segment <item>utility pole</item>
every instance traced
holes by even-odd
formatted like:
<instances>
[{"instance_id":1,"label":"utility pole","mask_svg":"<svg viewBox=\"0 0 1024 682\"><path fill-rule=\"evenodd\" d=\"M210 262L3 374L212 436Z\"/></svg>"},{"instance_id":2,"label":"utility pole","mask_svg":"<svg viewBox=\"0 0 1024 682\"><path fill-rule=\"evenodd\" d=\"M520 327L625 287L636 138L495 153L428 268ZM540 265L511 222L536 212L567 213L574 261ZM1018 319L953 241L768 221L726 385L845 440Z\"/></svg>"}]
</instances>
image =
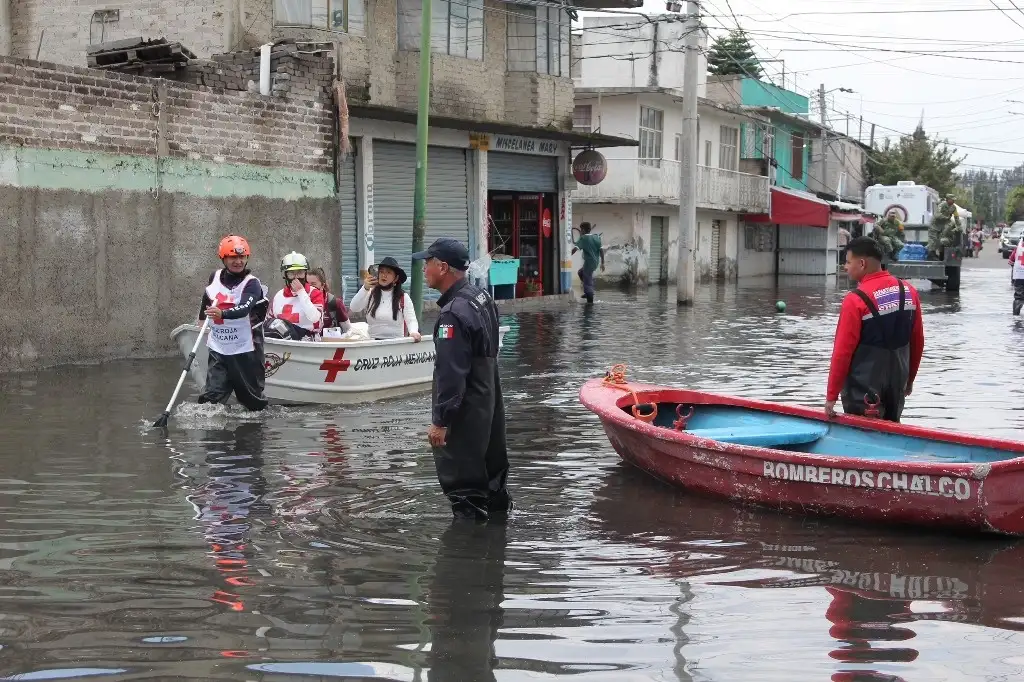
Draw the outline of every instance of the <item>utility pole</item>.
<instances>
[{"instance_id":1,"label":"utility pole","mask_svg":"<svg viewBox=\"0 0 1024 682\"><path fill-rule=\"evenodd\" d=\"M695 269L694 250L696 231L697 157L697 126L698 122L697 87L700 38L700 21L698 3L694 0L687 0L684 67L683 99L679 205L679 227L677 273L677 305L693 305L695 285Z\"/></svg>"},{"instance_id":2,"label":"utility pole","mask_svg":"<svg viewBox=\"0 0 1024 682\"><path fill-rule=\"evenodd\" d=\"M426 226L427 173L431 70L431 0L421 0L421 34L418 95L415 184L414 191L414 208L412 238L412 253L422 251L425 236ZM413 263L412 267L410 293L418 321L422 320L423 290L423 271L421 263Z\"/></svg>"},{"instance_id":3,"label":"utility pole","mask_svg":"<svg viewBox=\"0 0 1024 682\"><path fill-rule=\"evenodd\" d=\"M825 192L829 190L828 168L828 157L829 153L828 132L828 127L826 109L826 96L824 83L819 85L819 110L822 126L822 184Z\"/></svg>"},{"instance_id":4,"label":"utility pole","mask_svg":"<svg viewBox=\"0 0 1024 682\"><path fill-rule=\"evenodd\" d=\"M871 125L870 136L869 147L874 150L875 129L875 125L873 122Z\"/></svg>"}]
</instances>

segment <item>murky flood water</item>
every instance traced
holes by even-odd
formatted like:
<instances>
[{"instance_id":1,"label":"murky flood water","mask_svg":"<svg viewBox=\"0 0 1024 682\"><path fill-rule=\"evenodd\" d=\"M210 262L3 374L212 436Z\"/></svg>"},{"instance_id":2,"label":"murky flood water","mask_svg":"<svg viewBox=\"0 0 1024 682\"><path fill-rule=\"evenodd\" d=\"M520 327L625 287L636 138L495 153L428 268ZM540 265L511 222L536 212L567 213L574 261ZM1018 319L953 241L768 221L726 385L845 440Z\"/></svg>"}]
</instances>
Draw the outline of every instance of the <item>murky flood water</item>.
<instances>
[{"instance_id":1,"label":"murky flood water","mask_svg":"<svg viewBox=\"0 0 1024 682\"><path fill-rule=\"evenodd\" d=\"M136 362L0 377L0 674L6 679L430 680L460 682L539 679L780 681L1017 680L1024 674L1024 543L902 532L784 516L681 494L619 463L596 419L576 401L579 385L617 362L627 362L631 377L765 399L821 405L840 292L795 284L778 291L764 284L703 290L694 309L677 310L662 293L638 298L604 292L595 308L514 315L503 358L513 470L510 484L520 508L506 527L452 528L424 439L430 400L425 394L361 407L309 409L273 408L258 417L188 404L175 413L166 437L146 427L162 409L180 367L177 361ZM927 356L904 418L910 422L1014 438L1024 422L1023 326L1010 317L1008 276L1000 269L966 271L962 295L925 295ZM787 315L773 312L778 297L788 302Z\"/></svg>"}]
</instances>

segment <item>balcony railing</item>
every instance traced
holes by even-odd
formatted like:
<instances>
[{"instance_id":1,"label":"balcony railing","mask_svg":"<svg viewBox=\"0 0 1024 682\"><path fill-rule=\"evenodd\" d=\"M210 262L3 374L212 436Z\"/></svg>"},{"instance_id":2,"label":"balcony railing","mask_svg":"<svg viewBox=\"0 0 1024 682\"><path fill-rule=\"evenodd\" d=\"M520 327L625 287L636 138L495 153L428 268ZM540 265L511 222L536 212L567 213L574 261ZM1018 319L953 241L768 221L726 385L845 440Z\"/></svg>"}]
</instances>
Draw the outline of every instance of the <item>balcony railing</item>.
<instances>
[{"instance_id":1,"label":"balcony railing","mask_svg":"<svg viewBox=\"0 0 1024 682\"><path fill-rule=\"evenodd\" d=\"M679 191L679 162L667 160L607 159L608 169L606 177L600 184L591 186L579 185L573 193L574 200L584 203L678 203ZM769 181L767 177L698 165L697 192L697 204L699 208L725 211L764 212L768 211Z\"/></svg>"}]
</instances>

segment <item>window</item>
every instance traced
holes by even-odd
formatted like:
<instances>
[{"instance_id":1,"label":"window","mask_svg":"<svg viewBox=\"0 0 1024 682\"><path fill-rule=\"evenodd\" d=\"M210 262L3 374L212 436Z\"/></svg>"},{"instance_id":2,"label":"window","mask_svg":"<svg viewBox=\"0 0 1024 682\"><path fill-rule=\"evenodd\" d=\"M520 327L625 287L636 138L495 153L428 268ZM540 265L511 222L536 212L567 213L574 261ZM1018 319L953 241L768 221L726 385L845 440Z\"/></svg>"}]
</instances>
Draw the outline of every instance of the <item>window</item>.
<instances>
[{"instance_id":1,"label":"window","mask_svg":"<svg viewBox=\"0 0 1024 682\"><path fill-rule=\"evenodd\" d=\"M431 4L431 52L479 60L483 59L484 34L483 19L483 0L433 0ZM399 42L400 49L415 51L420 49L422 3L418 0L398 0Z\"/></svg>"},{"instance_id":2,"label":"window","mask_svg":"<svg viewBox=\"0 0 1024 682\"><path fill-rule=\"evenodd\" d=\"M639 152L640 164L649 166L660 167L661 163L663 146L663 131L664 111L642 106L640 106L640 115L639 140L640 147Z\"/></svg>"},{"instance_id":3,"label":"window","mask_svg":"<svg viewBox=\"0 0 1024 682\"><path fill-rule=\"evenodd\" d=\"M581 133L590 133L593 131L592 118L592 105L575 105L573 113L573 131Z\"/></svg>"},{"instance_id":4,"label":"window","mask_svg":"<svg viewBox=\"0 0 1024 682\"><path fill-rule=\"evenodd\" d=\"M711 167L711 160L712 154L713 144L711 140L705 140L705 166Z\"/></svg>"},{"instance_id":5,"label":"window","mask_svg":"<svg viewBox=\"0 0 1024 682\"><path fill-rule=\"evenodd\" d=\"M802 133L792 133L791 138L792 161L791 164L791 177L795 180L802 181L804 174L804 137Z\"/></svg>"},{"instance_id":6,"label":"window","mask_svg":"<svg viewBox=\"0 0 1024 682\"><path fill-rule=\"evenodd\" d=\"M717 167L728 170L738 170L739 139L739 129L727 126L720 126L720 144L719 163Z\"/></svg>"},{"instance_id":7,"label":"window","mask_svg":"<svg viewBox=\"0 0 1024 682\"><path fill-rule=\"evenodd\" d=\"M276 26L292 26L316 28L336 32L343 32L355 35L365 35L365 11L364 0L274 0L274 22Z\"/></svg>"},{"instance_id":8,"label":"window","mask_svg":"<svg viewBox=\"0 0 1024 682\"><path fill-rule=\"evenodd\" d=\"M674 157L675 161L680 162L682 161L682 133L675 133L675 144Z\"/></svg>"},{"instance_id":9,"label":"window","mask_svg":"<svg viewBox=\"0 0 1024 682\"><path fill-rule=\"evenodd\" d=\"M534 72L561 77L570 77L570 22L563 9L546 6L509 5L509 14L507 22L507 67L509 71L522 72Z\"/></svg>"}]
</instances>

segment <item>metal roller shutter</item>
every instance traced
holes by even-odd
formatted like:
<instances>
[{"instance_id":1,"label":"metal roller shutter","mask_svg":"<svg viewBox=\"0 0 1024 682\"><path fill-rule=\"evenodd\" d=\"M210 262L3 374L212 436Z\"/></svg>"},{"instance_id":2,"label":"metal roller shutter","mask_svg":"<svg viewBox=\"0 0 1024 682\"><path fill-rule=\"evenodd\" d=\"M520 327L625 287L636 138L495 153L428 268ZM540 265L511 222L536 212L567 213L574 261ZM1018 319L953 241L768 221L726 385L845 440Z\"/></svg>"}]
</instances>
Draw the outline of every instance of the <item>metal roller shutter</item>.
<instances>
[{"instance_id":1,"label":"metal roller shutter","mask_svg":"<svg viewBox=\"0 0 1024 682\"><path fill-rule=\"evenodd\" d=\"M386 256L395 257L411 276L412 269L411 252L415 171L415 146L408 144L375 142L374 147L374 189L375 257L378 261ZM452 236L469 245L469 222L466 150L431 146L428 151L427 227L424 245L428 245L435 239L442 236ZM437 298L438 292L426 289L425 298Z\"/></svg>"},{"instance_id":2,"label":"metal roller shutter","mask_svg":"<svg viewBox=\"0 0 1024 682\"><path fill-rule=\"evenodd\" d=\"M357 291L359 284L359 259L361 250L358 238L358 224L356 192L355 154L350 154L342 162L339 181L340 189L341 229L341 281L336 295L344 295L344 300L349 300Z\"/></svg>"},{"instance_id":3,"label":"metal roller shutter","mask_svg":"<svg viewBox=\"0 0 1024 682\"><path fill-rule=\"evenodd\" d=\"M652 219L650 243L650 254L648 262L648 276L650 284L655 285L662 283L662 273L664 241L664 218L656 217Z\"/></svg>"},{"instance_id":4,"label":"metal roller shutter","mask_svg":"<svg viewBox=\"0 0 1024 682\"><path fill-rule=\"evenodd\" d=\"M488 166L488 190L527 192L558 192L557 157L553 157L496 152L489 152L487 156Z\"/></svg>"}]
</instances>

